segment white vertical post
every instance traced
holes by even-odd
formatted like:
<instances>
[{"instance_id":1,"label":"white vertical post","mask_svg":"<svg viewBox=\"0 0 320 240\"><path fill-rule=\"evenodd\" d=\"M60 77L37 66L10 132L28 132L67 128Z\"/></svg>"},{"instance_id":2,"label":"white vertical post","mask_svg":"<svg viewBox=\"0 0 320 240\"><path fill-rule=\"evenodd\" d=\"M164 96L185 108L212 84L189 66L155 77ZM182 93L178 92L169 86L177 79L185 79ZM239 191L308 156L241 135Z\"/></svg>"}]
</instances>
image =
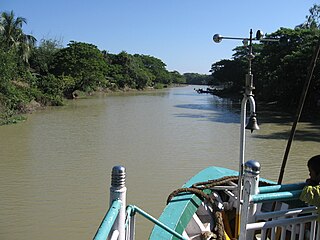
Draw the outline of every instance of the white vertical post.
<instances>
[{"instance_id":1,"label":"white vertical post","mask_svg":"<svg viewBox=\"0 0 320 240\"><path fill-rule=\"evenodd\" d=\"M236 215L236 219L235 234L236 238L237 238L240 232L240 214L242 210L241 209L241 204L243 196L242 197L243 185L243 168L244 164L245 148L245 132L246 112L246 107L247 101L248 99L246 95L244 94L241 104L241 109L240 130L240 145L239 166L239 173L237 198L238 198L237 204Z\"/></svg>"},{"instance_id":2,"label":"white vertical post","mask_svg":"<svg viewBox=\"0 0 320 240\"><path fill-rule=\"evenodd\" d=\"M119 231L119 234L118 239L121 240L125 240L125 224L126 210L126 195L125 176L126 176L125 169L123 166L114 166L112 170L112 175L110 191L110 205L111 207L113 201L118 199L121 200L122 204L119 214L112 228L111 232L115 231L115 230Z\"/></svg>"},{"instance_id":3,"label":"white vertical post","mask_svg":"<svg viewBox=\"0 0 320 240\"><path fill-rule=\"evenodd\" d=\"M243 201L243 205L241 209L240 230L240 234L239 239L242 240L249 240L253 239L253 235L254 231L247 232L246 227L247 223L251 223L255 221L255 214L257 210L257 208L256 204L250 204L250 200L252 195L254 195L258 193L259 176L260 170L260 164L256 161L252 160L248 160L244 165L244 178Z\"/></svg>"}]
</instances>

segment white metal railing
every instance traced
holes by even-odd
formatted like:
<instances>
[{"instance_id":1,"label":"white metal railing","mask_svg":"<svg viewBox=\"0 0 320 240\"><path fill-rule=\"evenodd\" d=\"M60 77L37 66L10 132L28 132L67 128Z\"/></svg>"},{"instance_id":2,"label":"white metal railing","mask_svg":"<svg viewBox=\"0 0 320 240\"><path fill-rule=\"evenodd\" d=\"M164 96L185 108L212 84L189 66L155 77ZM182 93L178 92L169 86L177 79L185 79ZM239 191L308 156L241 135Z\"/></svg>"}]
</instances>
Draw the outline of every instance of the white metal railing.
<instances>
[{"instance_id":1,"label":"white metal railing","mask_svg":"<svg viewBox=\"0 0 320 240\"><path fill-rule=\"evenodd\" d=\"M240 224L240 233L239 240L246 240L259 239L264 240L268 239L281 240L289 239L294 240L298 239L301 240L320 240L320 225L317 219L318 216L316 207L312 206L303 206L296 208L290 208L288 201L297 202L304 184L297 184L279 185L271 187L266 187L259 189L257 184L259 181L259 171L245 171L244 173L243 202ZM262 208L263 205L269 205L269 210L264 212Z\"/></svg>"},{"instance_id":2,"label":"white metal railing","mask_svg":"<svg viewBox=\"0 0 320 240\"><path fill-rule=\"evenodd\" d=\"M142 216L156 225L160 227L171 234L178 239L187 240L187 238L183 236L179 233L173 230L138 207L133 205L125 206L126 200L126 196L125 175L126 175L124 166L115 166L112 170L112 178L110 190L110 207L107 212L98 229L93 239L96 240L135 240L135 216L137 212Z\"/></svg>"},{"instance_id":3,"label":"white metal railing","mask_svg":"<svg viewBox=\"0 0 320 240\"><path fill-rule=\"evenodd\" d=\"M261 240L268 239L286 239L289 237L293 240L300 239L298 240L313 239L320 239L319 230L319 223L315 220L317 219L317 215L298 216L294 215L290 218L286 218L282 219L273 218L266 221L250 223L246 225L246 230L251 232L259 230L261 233L257 234Z\"/></svg>"},{"instance_id":4,"label":"white metal railing","mask_svg":"<svg viewBox=\"0 0 320 240\"><path fill-rule=\"evenodd\" d=\"M94 240L104 240L108 238L108 236L111 236L111 239L118 239L119 233L119 231L118 230L114 230L111 234L111 229L113 226L119 214L122 204L121 200L114 200L112 204L101 223L94 237Z\"/></svg>"},{"instance_id":5,"label":"white metal railing","mask_svg":"<svg viewBox=\"0 0 320 240\"><path fill-rule=\"evenodd\" d=\"M241 210L240 229L239 240L251 240L255 239L266 240L285 240L289 239L294 240L320 240L320 226L318 220L317 208L313 206L304 206L296 208L291 208L287 201L297 202L304 184L277 185L269 187L258 187L259 179L260 165L253 161L249 161L245 164L243 184L243 197ZM121 166L117 166L113 169L112 178L112 183L110 189L110 208L102 222L94 238L96 240L106 239L111 240L134 240L135 236L135 214L138 213L174 236L179 239L187 239L187 238L166 226L156 219L136 206L130 205L125 209L126 196L125 177L125 169Z\"/></svg>"}]
</instances>

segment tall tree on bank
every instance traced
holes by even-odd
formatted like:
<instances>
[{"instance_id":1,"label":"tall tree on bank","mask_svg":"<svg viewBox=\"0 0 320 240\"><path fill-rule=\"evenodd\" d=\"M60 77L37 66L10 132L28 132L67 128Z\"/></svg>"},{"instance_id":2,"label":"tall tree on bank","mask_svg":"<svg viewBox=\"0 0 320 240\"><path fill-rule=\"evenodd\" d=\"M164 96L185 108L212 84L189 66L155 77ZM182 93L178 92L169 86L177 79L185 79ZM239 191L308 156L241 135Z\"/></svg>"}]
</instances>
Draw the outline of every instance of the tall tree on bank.
<instances>
[{"instance_id":1,"label":"tall tree on bank","mask_svg":"<svg viewBox=\"0 0 320 240\"><path fill-rule=\"evenodd\" d=\"M33 78L27 66L28 60L33 46L36 40L33 36L24 34L21 26L27 22L25 18L18 17L16 18L12 10L11 12L1 12L0 15L0 91L0 125L4 123L14 122L15 121L13 116L17 113L25 112L26 108L25 107L31 100L35 99L34 94L30 87L29 82L31 82Z\"/></svg>"},{"instance_id":2,"label":"tall tree on bank","mask_svg":"<svg viewBox=\"0 0 320 240\"><path fill-rule=\"evenodd\" d=\"M297 28L305 28L309 29L312 28L316 28L320 29L320 5L314 4L309 10L309 15L306 16L306 21L303 23L297 26Z\"/></svg>"},{"instance_id":3,"label":"tall tree on bank","mask_svg":"<svg viewBox=\"0 0 320 240\"><path fill-rule=\"evenodd\" d=\"M51 67L52 68L48 71L57 77L61 77L68 80L72 79L75 81L71 84L67 83L68 87L63 91L68 95L72 93L73 91L78 90L89 92L101 86L103 87L106 81L106 73L108 68L104 56L100 50L94 45L86 43L78 42L71 41L66 48L61 49L55 53L52 63Z\"/></svg>"},{"instance_id":4,"label":"tall tree on bank","mask_svg":"<svg viewBox=\"0 0 320 240\"><path fill-rule=\"evenodd\" d=\"M54 58L54 54L63 48L61 41L54 39L41 39L38 47L34 48L30 57L29 61L30 67L32 71L39 75L47 75Z\"/></svg>"},{"instance_id":5,"label":"tall tree on bank","mask_svg":"<svg viewBox=\"0 0 320 240\"><path fill-rule=\"evenodd\" d=\"M3 41L6 47L9 49L13 48L17 50L19 54L23 61L27 63L31 53L31 50L34 45L37 39L31 35L24 34L22 30L22 26L27 23L26 19L22 17L16 17L13 11L10 12L2 12L0 20L0 27L1 41Z\"/></svg>"},{"instance_id":6,"label":"tall tree on bank","mask_svg":"<svg viewBox=\"0 0 320 240\"><path fill-rule=\"evenodd\" d=\"M310 15L306 17L306 21L298 26L294 29L281 28L268 36L287 40L278 44L270 43L263 44L260 56L254 60L256 68L255 76L256 80L257 93L262 100L271 101L276 101L280 104L286 107L295 107L298 103L303 85L306 80L311 59L320 36L319 22L320 10L320 5L315 5L309 10ZM305 105L308 110L320 111L320 63L318 62L314 72L314 78L307 97Z\"/></svg>"},{"instance_id":7,"label":"tall tree on bank","mask_svg":"<svg viewBox=\"0 0 320 240\"><path fill-rule=\"evenodd\" d=\"M276 102L287 109L296 107L300 97L302 87L305 81L313 52L320 36L319 22L320 10L320 5L314 5L310 10L310 15L306 17L306 22L296 27L295 29L281 28L275 32L268 35L267 37L283 40L278 43L274 42L265 42L253 45L253 51L256 56L252 62L252 71L254 76L255 94L258 100L269 102ZM231 81L236 93L242 91L243 77L242 70L245 74L247 63L245 56L246 52L245 47L241 46L234 49L235 53L232 60L222 60L213 64L211 70L214 83ZM314 80L310 88L309 94L305 104L307 110L320 111L320 64L318 61L314 74ZM236 76L231 74L237 72L241 75ZM241 84L239 84L239 79L241 79Z\"/></svg>"}]
</instances>

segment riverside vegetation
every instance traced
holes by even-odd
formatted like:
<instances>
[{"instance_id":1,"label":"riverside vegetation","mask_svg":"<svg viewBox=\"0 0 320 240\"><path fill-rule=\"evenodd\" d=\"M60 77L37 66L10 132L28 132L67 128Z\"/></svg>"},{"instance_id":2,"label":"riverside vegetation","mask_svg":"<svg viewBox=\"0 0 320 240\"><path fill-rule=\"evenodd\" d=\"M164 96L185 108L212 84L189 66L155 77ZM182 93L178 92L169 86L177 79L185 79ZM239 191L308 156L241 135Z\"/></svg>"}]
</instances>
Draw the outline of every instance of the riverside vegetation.
<instances>
[{"instance_id":1,"label":"riverside vegetation","mask_svg":"<svg viewBox=\"0 0 320 240\"><path fill-rule=\"evenodd\" d=\"M142 90L148 87L159 88L173 84L196 84L219 85L225 86L225 94L238 96L242 88L244 79L238 76L244 76L247 70L246 47L240 46L235 48L233 58L229 60L225 59L212 64L209 75L193 73L180 74L176 71L167 71L165 62L152 56L137 54L130 54L124 51L117 54L110 53L105 50L99 50L97 46L88 43L72 41L64 48L59 41L54 39L41 39L38 43L34 36L23 33L23 25L27 23L26 19L22 17L16 17L13 11L1 13L0 26L0 125L17 122L22 119L19 114L30 112L39 107L51 105L63 105L63 99L77 97L82 94L89 94L95 91L112 91L132 89ZM315 4L310 9L306 21L293 29L282 28L266 36L283 39L285 43L261 43L253 45L255 57L252 68L255 75L256 96L258 101L274 102L286 107L294 106L298 103L302 85L306 78L308 68L314 48L320 36L320 5ZM319 112L320 98L320 64L317 64L311 90L306 102L306 109L315 114Z\"/></svg>"},{"instance_id":2,"label":"riverside vegetation","mask_svg":"<svg viewBox=\"0 0 320 240\"><path fill-rule=\"evenodd\" d=\"M258 102L272 103L286 110L296 110L300 98L304 83L306 82L309 71L311 61L315 51L316 47L320 40L320 5L315 4L311 7L304 23L297 25L294 29L282 28L273 33L265 35L268 38L276 38L280 40L279 42L266 42L258 44L253 44L253 50L255 57L252 63L252 71L254 75L255 97ZM245 80L243 76L247 73L247 48L243 46L239 46L234 49L233 60L225 59L212 64L211 70L212 74L209 84L225 86L225 90L220 94L227 96L233 96L239 94ZM315 117L319 116L320 108L320 63L317 61L306 101L303 109Z\"/></svg>"}]
</instances>

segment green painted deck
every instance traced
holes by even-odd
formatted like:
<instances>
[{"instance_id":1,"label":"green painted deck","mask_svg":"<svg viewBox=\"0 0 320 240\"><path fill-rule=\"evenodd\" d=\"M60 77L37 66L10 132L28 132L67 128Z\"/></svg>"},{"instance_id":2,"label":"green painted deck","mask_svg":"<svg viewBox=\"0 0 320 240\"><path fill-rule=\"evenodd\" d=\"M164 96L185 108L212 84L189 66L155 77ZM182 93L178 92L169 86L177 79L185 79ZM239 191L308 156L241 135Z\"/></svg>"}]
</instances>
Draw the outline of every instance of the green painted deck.
<instances>
[{"instance_id":1,"label":"green painted deck","mask_svg":"<svg viewBox=\"0 0 320 240\"><path fill-rule=\"evenodd\" d=\"M181 234L186 227L193 215L201 204L202 200L198 198L195 194L187 193L174 197L164 210L159 219L163 223L172 229L176 231ZM208 167L200 172L183 185L183 187L189 187L194 183L206 181L212 179L218 179L225 176L238 176L238 172L233 170L228 169L219 167ZM150 236L149 240L166 240L177 239L170 234L159 227L155 226Z\"/></svg>"}]
</instances>

